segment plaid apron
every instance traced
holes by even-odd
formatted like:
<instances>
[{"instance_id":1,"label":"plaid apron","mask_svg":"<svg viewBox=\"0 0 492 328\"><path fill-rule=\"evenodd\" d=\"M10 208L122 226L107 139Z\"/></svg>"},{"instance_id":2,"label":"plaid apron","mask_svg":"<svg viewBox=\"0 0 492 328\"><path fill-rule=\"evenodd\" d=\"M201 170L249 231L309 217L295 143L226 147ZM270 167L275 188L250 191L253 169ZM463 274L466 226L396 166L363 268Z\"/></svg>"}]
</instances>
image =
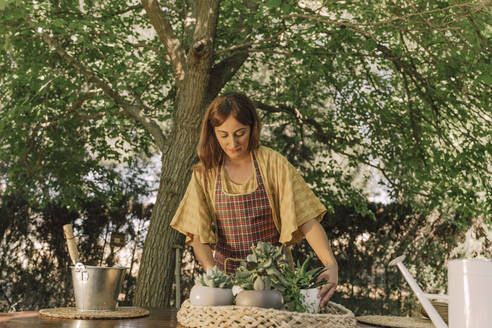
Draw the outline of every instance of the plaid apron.
<instances>
[{"instance_id":1,"label":"plaid apron","mask_svg":"<svg viewBox=\"0 0 492 328\"><path fill-rule=\"evenodd\" d=\"M215 192L215 207L217 223L218 241L216 245L214 257L217 265L220 270L224 271L224 263L226 259L232 259L227 261L227 274L234 273L240 262L237 260L244 260L251 251L250 249L251 245L256 245L258 241L270 242L278 245L279 235L272 218L272 210L265 189L256 158L253 153L253 159L258 188L250 194L238 195L228 195L223 192L221 173L221 166L219 166Z\"/></svg>"}]
</instances>

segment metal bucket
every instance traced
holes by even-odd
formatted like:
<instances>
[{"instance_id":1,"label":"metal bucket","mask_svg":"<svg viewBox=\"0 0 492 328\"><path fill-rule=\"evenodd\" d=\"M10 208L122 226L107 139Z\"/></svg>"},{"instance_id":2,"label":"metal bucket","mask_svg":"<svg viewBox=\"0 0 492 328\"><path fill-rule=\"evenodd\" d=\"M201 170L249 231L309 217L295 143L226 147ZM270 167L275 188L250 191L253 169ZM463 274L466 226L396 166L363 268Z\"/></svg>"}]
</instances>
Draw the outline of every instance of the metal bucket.
<instances>
[{"instance_id":1,"label":"metal bucket","mask_svg":"<svg viewBox=\"0 0 492 328\"><path fill-rule=\"evenodd\" d=\"M74 288L76 307L78 311L115 311L117 304L117 300L127 267L107 267L85 266L81 263L77 263L76 266L71 266L72 279Z\"/></svg>"}]
</instances>

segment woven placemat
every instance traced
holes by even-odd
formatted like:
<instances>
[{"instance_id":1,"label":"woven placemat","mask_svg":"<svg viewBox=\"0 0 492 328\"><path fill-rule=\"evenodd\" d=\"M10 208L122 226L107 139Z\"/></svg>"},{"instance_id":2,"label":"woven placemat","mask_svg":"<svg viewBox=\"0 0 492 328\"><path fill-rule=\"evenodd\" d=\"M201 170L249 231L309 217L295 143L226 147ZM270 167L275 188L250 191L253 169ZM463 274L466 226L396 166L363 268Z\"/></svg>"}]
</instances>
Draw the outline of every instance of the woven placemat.
<instances>
[{"instance_id":1,"label":"woven placemat","mask_svg":"<svg viewBox=\"0 0 492 328\"><path fill-rule=\"evenodd\" d=\"M56 308L42 309L39 312L41 316L52 317L56 318L77 319L113 319L134 318L143 317L149 315L149 310L137 307L120 307L113 311L79 311L74 307L64 307L60 308Z\"/></svg>"},{"instance_id":2,"label":"woven placemat","mask_svg":"<svg viewBox=\"0 0 492 328\"><path fill-rule=\"evenodd\" d=\"M367 316L359 316L356 318L359 322L383 327L400 328L436 328L430 320L422 318L407 317L391 316L369 315Z\"/></svg>"},{"instance_id":3,"label":"woven placemat","mask_svg":"<svg viewBox=\"0 0 492 328\"><path fill-rule=\"evenodd\" d=\"M281 328L324 328L328 327L333 328L357 328L357 322L353 313L341 305L331 302L326 306L326 313L318 314L302 313L254 307L238 306L233 305L229 306L194 306L190 304L189 300L185 300L177 314L177 319L180 324L186 327L235 328L254 328L258 327Z\"/></svg>"}]
</instances>

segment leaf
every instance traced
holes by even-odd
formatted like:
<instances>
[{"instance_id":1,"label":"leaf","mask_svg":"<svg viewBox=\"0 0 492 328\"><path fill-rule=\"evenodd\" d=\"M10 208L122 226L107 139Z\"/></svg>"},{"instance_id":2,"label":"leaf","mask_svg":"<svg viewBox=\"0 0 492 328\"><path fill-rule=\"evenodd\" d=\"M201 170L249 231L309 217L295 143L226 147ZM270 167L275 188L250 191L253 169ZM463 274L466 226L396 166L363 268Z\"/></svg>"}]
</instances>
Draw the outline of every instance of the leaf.
<instances>
[{"instance_id":1,"label":"leaf","mask_svg":"<svg viewBox=\"0 0 492 328\"><path fill-rule=\"evenodd\" d=\"M255 262L247 262L246 265L246 269L250 271L252 270L256 270L254 269L258 268L258 264Z\"/></svg>"},{"instance_id":2,"label":"leaf","mask_svg":"<svg viewBox=\"0 0 492 328\"><path fill-rule=\"evenodd\" d=\"M370 38L363 42L362 48L369 51L373 51L377 46L377 42L373 39Z\"/></svg>"},{"instance_id":3,"label":"leaf","mask_svg":"<svg viewBox=\"0 0 492 328\"><path fill-rule=\"evenodd\" d=\"M258 276L254 282L254 290L258 290L257 291L261 290L265 290L265 284L262 278Z\"/></svg>"},{"instance_id":4,"label":"leaf","mask_svg":"<svg viewBox=\"0 0 492 328\"><path fill-rule=\"evenodd\" d=\"M311 259L311 257L307 257L299 271L299 275L302 276L306 273L308 265Z\"/></svg>"},{"instance_id":5,"label":"leaf","mask_svg":"<svg viewBox=\"0 0 492 328\"><path fill-rule=\"evenodd\" d=\"M251 272L249 271L242 271L238 270L237 272L236 270L236 278L239 279L244 279L250 276L251 274Z\"/></svg>"},{"instance_id":6,"label":"leaf","mask_svg":"<svg viewBox=\"0 0 492 328\"><path fill-rule=\"evenodd\" d=\"M268 258L263 264L264 269L265 268L270 268L268 267L272 266L273 262L272 258Z\"/></svg>"},{"instance_id":7,"label":"leaf","mask_svg":"<svg viewBox=\"0 0 492 328\"><path fill-rule=\"evenodd\" d=\"M282 2L281 0L267 0L265 4L266 7L274 9L275 8L279 8L281 6Z\"/></svg>"},{"instance_id":8,"label":"leaf","mask_svg":"<svg viewBox=\"0 0 492 328\"><path fill-rule=\"evenodd\" d=\"M264 285L265 283L264 289L266 290L270 290L271 288L271 278L268 276L267 275L264 279Z\"/></svg>"},{"instance_id":9,"label":"leaf","mask_svg":"<svg viewBox=\"0 0 492 328\"><path fill-rule=\"evenodd\" d=\"M252 254L248 254L246 259L248 262L252 262L257 263L258 261L257 257L255 253L250 253Z\"/></svg>"},{"instance_id":10,"label":"leaf","mask_svg":"<svg viewBox=\"0 0 492 328\"><path fill-rule=\"evenodd\" d=\"M492 86L492 75L488 73L484 73L478 77L477 80L483 82L489 86Z\"/></svg>"}]
</instances>

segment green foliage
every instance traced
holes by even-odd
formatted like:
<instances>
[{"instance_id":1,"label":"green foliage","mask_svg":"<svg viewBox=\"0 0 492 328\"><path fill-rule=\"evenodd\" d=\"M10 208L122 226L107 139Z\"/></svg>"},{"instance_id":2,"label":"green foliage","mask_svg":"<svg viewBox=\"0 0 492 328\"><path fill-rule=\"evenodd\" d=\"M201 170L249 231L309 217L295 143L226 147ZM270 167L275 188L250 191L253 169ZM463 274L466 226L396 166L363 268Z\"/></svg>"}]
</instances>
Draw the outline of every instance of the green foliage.
<instances>
[{"instance_id":1,"label":"green foliage","mask_svg":"<svg viewBox=\"0 0 492 328\"><path fill-rule=\"evenodd\" d=\"M297 265L294 269L286 268L282 273L281 287L279 289L282 293L286 309L290 311L303 312L307 312L302 300L303 300L303 296L300 291L304 289L316 288L327 283L326 281L317 281L318 277L325 269L322 267L317 267L307 270L312 257L307 257L301 266L298 260Z\"/></svg>"},{"instance_id":2,"label":"green foliage","mask_svg":"<svg viewBox=\"0 0 492 328\"><path fill-rule=\"evenodd\" d=\"M458 217L491 213L490 177L491 144L488 126L492 123L490 108L490 12L482 1L440 2L419 1L412 3L314 1L305 3L276 1L221 1L215 41L215 64L246 52L248 59L223 90L239 90L251 95L258 105L264 124L264 143L286 154L331 210L337 203L354 203L361 214L371 213L364 206L367 193L364 185L353 183L362 174L371 174L393 198L424 209L434 208ZM65 59L42 39L43 32L59 44L75 61L111 87L129 103L142 103L144 116L160 121L167 137L173 123L176 88L172 67L166 59L166 49L155 34L142 7L119 0L98 4L91 2L77 3L4 1L0 3L0 85L2 92L0 103L0 171L7 179L7 188L13 191L23 189L39 201L48 201L50 193L56 192L70 202L95 185L112 184L112 179L101 165L101 161L130 161L131 152L149 154L154 151L152 138L146 129L121 110L121 104ZM163 8L178 39L188 49L191 41L184 22L188 6L184 1L166 2ZM90 174L97 182L90 187L82 180Z\"/></svg>"},{"instance_id":3,"label":"green foliage","mask_svg":"<svg viewBox=\"0 0 492 328\"><path fill-rule=\"evenodd\" d=\"M346 206L336 206L333 214L327 215L322 222L327 231L340 268L338 289L332 300L347 307L358 315L371 314L406 315L417 310L417 302L408 286L399 271L388 268L387 263L397 255L406 254L406 265L425 291L445 293L447 280L445 264L456 244L463 241L463 233L449 222L453 220L440 217L430 225L423 215L418 215L408 208L395 204L388 205L368 204L377 220L358 214L354 208ZM128 199L113 203L112 210L103 204L114 196L104 196L102 200L92 199L80 206L85 209L80 213L53 204L43 211L30 207L25 197L2 196L0 207L0 235L3 239L0 245L0 299L6 302L0 311L19 310L32 310L49 307L68 306L73 304L69 268L70 262L61 227L66 223L74 223L80 252L84 262L99 265L118 263L118 249L110 248L110 257L101 257L104 237L107 233L122 232L128 234L128 245L135 245L137 252L134 261L136 266L152 208L133 202L129 208ZM196 275L201 269L188 245L183 255L181 289L183 300L188 297ZM308 244L304 242L293 249L294 259L299 262L313 254ZM127 274L123 290L127 295L125 304L129 304L135 289L135 274ZM483 252L490 248L491 242L483 231L478 231L476 237L486 239ZM322 266L314 256L309 262L313 267ZM41 242L41 248L31 241ZM129 225L129 221L138 223Z\"/></svg>"},{"instance_id":4,"label":"green foliage","mask_svg":"<svg viewBox=\"0 0 492 328\"><path fill-rule=\"evenodd\" d=\"M71 263L62 230L63 224L73 223L77 243L82 262L87 265L108 266L124 263L133 268L125 276L122 288L125 298L121 303L128 305L134 294L136 277L135 269L139 262L138 256L143 247L143 242L152 209L152 205L145 205L138 201L139 196L146 194L141 191L149 188L139 185L142 181L129 178L122 180L113 190L107 190L105 194L96 194L79 199L76 206L69 206L54 198L40 207L30 201L30 195L0 193L0 302L0 311L36 310L50 307L73 306L74 302L70 268ZM109 241L112 233L123 233L128 241L124 253L121 247L112 245Z\"/></svg>"},{"instance_id":5,"label":"green foliage","mask_svg":"<svg viewBox=\"0 0 492 328\"><path fill-rule=\"evenodd\" d=\"M233 283L230 277L229 277L215 266L214 268L208 268L206 272L198 276L195 280L195 284L201 286L206 286L214 288L232 288Z\"/></svg>"},{"instance_id":6,"label":"green foliage","mask_svg":"<svg viewBox=\"0 0 492 328\"><path fill-rule=\"evenodd\" d=\"M285 21L293 25L284 34L282 46L273 51L254 55L249 66L244 66L249 76L235 79L230 87L244 89L258 100L268 132L266 143L288 155L330 208L338 202L356 203L361 214L370 212L363 207L366 190L353 182L364 168L379 176L379 183L389 190L391 197L426 210L434 207L451 215L458 211L471 215L490 214L490 172L482 163L491 163L490 137L486 127L491 124L490 93L486 83L478 82L477 78L490 70L490 35L485 34L490 15L479 2L473 1L457 4L450 2L429 3L422 1L412 7L402 4L367 2L324 2L295 8L295 14L308 18L296 17Z\"/></svg>"},{"instance_id":7,"label":"green foliage","mask_svg":"<svg viewBox=\"0 0 492 328\"><path fill-rule=\"evenodd\" d=\"M282 280L282 274L281 274L288 265L286 257L281 246L276 246L270 243L261 241L256 244L251 246L251 254L248 255L245 261L241 263L236 272L235 277L236 284L247 290L270 290L271 288L278 289Z\"/></svg>"},{"instance_id":8,"label":"green foliage","mask_svg":"<svg viewBox=\"0 0 492 328\"><path fill-rule=\"evenodd\" d=\"M68 63L60 62L60 56L41 40L41 33L50 33L78 61L86 63L89 68L98 70L97 75L112 83L119 84L118 78L134 90L138 90L135 79L129 72L122 75L121 69L137 59L139 51L126 56L122 54L128 51L128 43L122 40L136 34L132 27L136 21L142 21L141 17L120 17L115 13L126 8L124 3L112 3L101 9L100 20L76 13L80 10L73 4L62 4L46 2L38 4L26 3L19 7L12 1L0 15L2 41L6 39L0 62L0 85L2 89L0 125L0 174L6 178L7 192L19 192L32 195L33 202L47 202L55 195L65 203L74 206L79 198L88 193L101 192L101 186L115 186L115 176L101 163L111 161L130 163L133 159L127 149L134 148L134 154L150 155L151 140L146 132L129 118L117 115L118 107L113 100L103 95L102 91L89 83ZM38 27L34 28L29 26L30 19ZM89 7L95 4L85 3Z\"/></svg>"},{"instance_id":9,"label":"green foliage","mask_svg":"<svg viewBox=\"0 0 492 328\"><path fill-rule=\"evenodd\" d=\"M217 27L213 37L213 67L231 69L222 91L239 90L251 96L256 103L263 121L263 143L281 151L299 170L339 224L330 226L343 240L357 237L361 224L354 219L361 217L371 237L378 234L367 222L394 232L395 236L408 240L415 231L392 226L393 221L376 214L367 201L370 189L379 187L388 192L390 199L415 213L430 213L435 208L450 225L445 230L467 229L476 217L482 216L490 225L492 209L491 163L492 145L489 127L492 123L490 81L491 14L487 3L479 0L390 2L366 1L239 1L225 0L220 2ZM81 199L101 196L117 187L119 179L108 165L132 161L134 157L156 152L156 142L142 122L124 110L124 103L137 107L144 118L156 121L170 144L175 132L188 128L188 120L198 120L195 115L182 122L175 119L187 108L179 108L179 100L192 96L183 94L169 60L172 56L154 31L142 6L122 0L99 2L22 1L0 1L0 189L8 197L24 196L30 207L48 207L54 197L69 211L82 210ZM185 1L166 1L161 8L176 38L171 44L182 44L187 56L194 36L202 35L189 20L195 9ZM333 215L346 207L352 210L339 222ZM246 59L237 72L229 66L239 57ZM361 256L359 252L349 249L341 256ZM187 77L198 66L185 64ZM161 151L173 162L175 154L165 152ZM397 218L404 223L423 220ZM215 75L203 79L216 82Z\"/></svg>"},{"instance_id":10,"label":"green foliage","mask_svg":"<svg viewBox=\"0 0 492 328\"><path fill-rule=\"evenodd\" d=\"M284 278L288 285L296 284L300 289L304 289L315 288L322 285L328 283L324 281L317 281L319 276L325 269L322 267L318 267L308 270L308 265L312 258L308 256L301 266L299 262L297 262L297 267L293 270L287 267L286 271L282 272Z\"/></svg>"}]
</instances>

